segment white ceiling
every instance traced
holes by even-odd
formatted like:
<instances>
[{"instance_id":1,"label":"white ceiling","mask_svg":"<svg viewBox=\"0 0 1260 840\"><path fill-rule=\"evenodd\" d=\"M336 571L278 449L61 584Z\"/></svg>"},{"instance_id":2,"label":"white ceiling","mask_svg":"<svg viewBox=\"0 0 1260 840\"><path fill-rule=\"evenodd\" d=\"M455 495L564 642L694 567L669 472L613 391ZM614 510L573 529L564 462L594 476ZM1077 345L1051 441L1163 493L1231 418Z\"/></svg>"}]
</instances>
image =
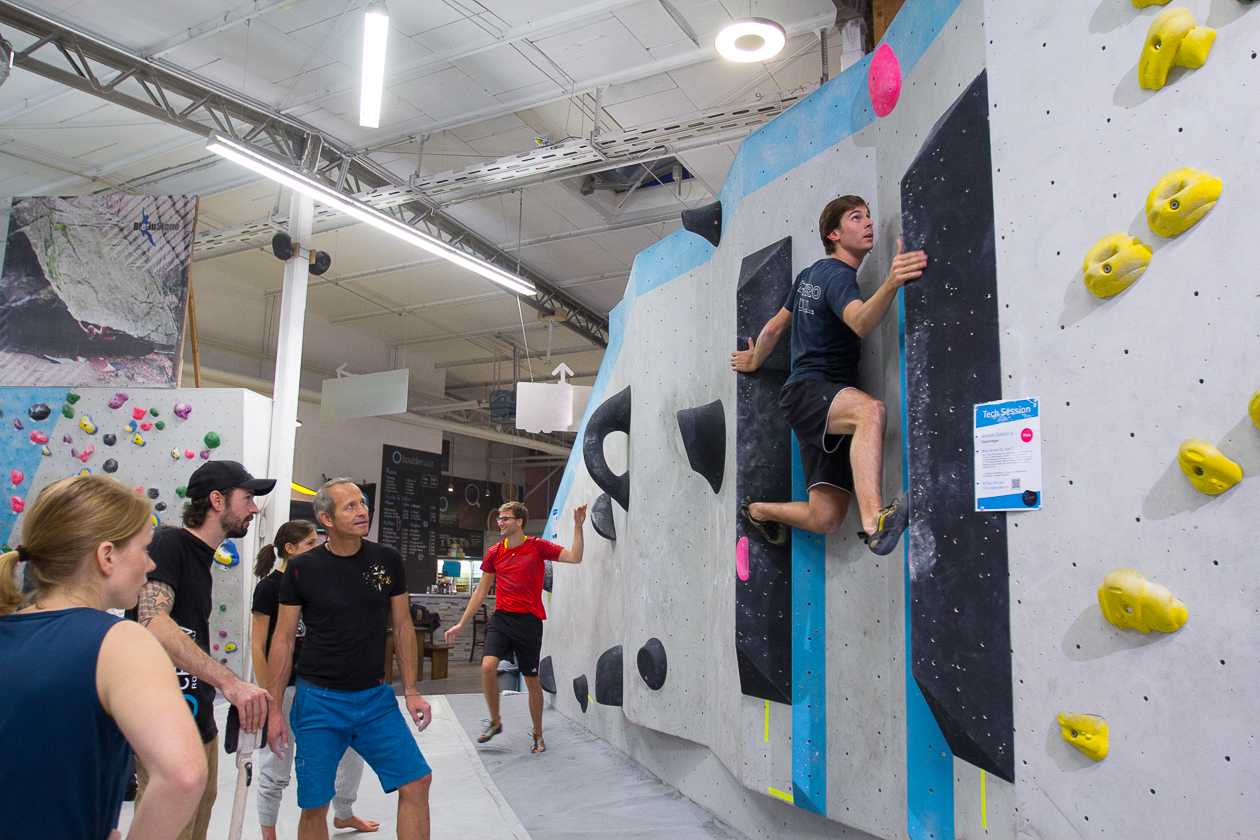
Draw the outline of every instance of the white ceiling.
<instances>
[{"instance_id":1,"label":"white ceiling","mask_svg":"<svg viewBox=\"0 0 1260 840\"><path fill-rule=\"evenodd\" d=\"M354 0L172 0L156 5L125 0L26 0L24 7L133 53L154 58L312 126L350 148L365 150L404 183L415 171L419 136L427 134L419 172L433 175L536 149L534 136L550 132L555 142L591 135L598 96L601 133L658 125L721 108L806 93L818 85L821 69L818 29L829 26L836 12L831 0L676 0L669 3L695 34L695 43L659 0L395 0L391 4L382 125L373 131L357 126L363 6ZM527 344L532 360L546 353L548 331L529 308L477 276L431 259L399 241L349 220L315 236L314 246L332 254L332 271L311 281L303 358L309 388L339 363L360 374L405 365L421 371L416 406L439 401L443 370L447 400L483 399L494 376L493 357L508 359L499 374L510 386L512 347ZM267 218L278 198L274 185L205 151L204 138L18 68L0 89L0 196L73 195L115 191L200 195L201 233ZM678 188L647 184L628 197L603 191L582 197L575 175L455 203L444 212L514 255L529 267L602 316L620 301L635 254L679 228L678 211L713 201L738 146L738 135L677 154L693 177ZM269 379L275 347L283 264L259 246L234 253L199 253L193 274L204 364ZM791 34L783 54L764 64L739 65L716 57L711 45L718 28L750 13L779 21ZM589 385L603 351L560 326L552 334L552 350ZM0 0L0 34L21 51L36 39L4 23L7 0ZM830 64L838 72L840 38L832 28ZM611 225L646 214L657 221L611 230ZM537 359L531 369L541 379L552 367Z\"/></svg>"}]
</instances>

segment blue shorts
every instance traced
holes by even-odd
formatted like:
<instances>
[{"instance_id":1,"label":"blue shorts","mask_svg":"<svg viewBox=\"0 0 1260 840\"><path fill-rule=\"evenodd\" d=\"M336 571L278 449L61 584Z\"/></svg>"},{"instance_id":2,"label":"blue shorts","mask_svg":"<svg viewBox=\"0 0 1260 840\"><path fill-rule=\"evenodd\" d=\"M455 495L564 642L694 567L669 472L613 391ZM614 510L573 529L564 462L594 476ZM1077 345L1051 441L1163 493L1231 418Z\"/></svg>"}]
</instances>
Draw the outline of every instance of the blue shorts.
<instances>
[{"instance_id":1,"label":"blue shorts","mask_svg":"<svg viewBox=\"0 0 1260 840\"><path fill-rule=\"evenodd\" d=\"M349 692L327 689L299 678L289 721L297 743L295 766L298 806L303 809L323 808L334 798L337 766L348 747L353 747L376 773L386 793L429 775L431 770L418 747L413 734L398 706L392 686L383 685L359 692Z\"/></svg>"}]
</instances>

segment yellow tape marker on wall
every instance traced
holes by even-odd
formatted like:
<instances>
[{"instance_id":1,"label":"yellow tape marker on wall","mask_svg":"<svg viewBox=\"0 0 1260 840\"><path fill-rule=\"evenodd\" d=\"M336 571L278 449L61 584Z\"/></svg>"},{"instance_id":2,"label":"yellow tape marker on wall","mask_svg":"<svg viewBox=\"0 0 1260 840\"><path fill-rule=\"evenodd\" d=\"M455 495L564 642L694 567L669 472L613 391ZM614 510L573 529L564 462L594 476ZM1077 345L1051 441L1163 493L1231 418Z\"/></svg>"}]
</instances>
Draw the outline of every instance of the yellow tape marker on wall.
<instances>
[{"instance_id":1,"label":"yellow tape marker on wall","mask_svg":"<svg viewBox=\"0 0 1260 840\"><path fill-rule=\"evenodd\" d=\"M794 799L792 795L778 790L771 787L767 789L771 795L781 799L791 804L794 804Z\"/></svg>"},{"instance_id":2,"label":"yellow tape marker on wall","mask_svg":"<svg viewBox=\"0 0 1260 840\"><path fill-rule=\"evenodd\" d=\"M987 829L987 812L986 779L986 773L981 768L980 772L981 778L981 807L982 829Z\"/></svg>"},{"instance_id":3,"label":"yellow tape marker on wall","mask_svg":"<svg viewBox=\"0 0 1260 840\"><path fill-rule=\"evenodd\" d=\"M765 700L764 734L764 741L768 743L769 717L769 701Z\"/></svg>"}]
</instances>

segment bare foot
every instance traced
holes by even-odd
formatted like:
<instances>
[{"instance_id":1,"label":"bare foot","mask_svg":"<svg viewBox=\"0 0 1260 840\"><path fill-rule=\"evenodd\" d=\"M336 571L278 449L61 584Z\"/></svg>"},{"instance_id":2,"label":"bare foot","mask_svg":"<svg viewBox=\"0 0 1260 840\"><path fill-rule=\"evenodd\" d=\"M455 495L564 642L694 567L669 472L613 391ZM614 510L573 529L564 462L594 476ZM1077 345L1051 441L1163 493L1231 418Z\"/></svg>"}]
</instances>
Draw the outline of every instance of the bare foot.
<instances>
[{"instance_id":1,"label":"bare foot","mask_svg":"<svg viewBox=\"0 0 1260 840\"><path fill-rule=\"evenodd\" d=\"M376 832L379 828L379 822L364 820L357 816L353 815L347 820L334 817L333 824L335 829L341 829L350 828L356 831L363 832Z\"/></svg>"}]
</instances>

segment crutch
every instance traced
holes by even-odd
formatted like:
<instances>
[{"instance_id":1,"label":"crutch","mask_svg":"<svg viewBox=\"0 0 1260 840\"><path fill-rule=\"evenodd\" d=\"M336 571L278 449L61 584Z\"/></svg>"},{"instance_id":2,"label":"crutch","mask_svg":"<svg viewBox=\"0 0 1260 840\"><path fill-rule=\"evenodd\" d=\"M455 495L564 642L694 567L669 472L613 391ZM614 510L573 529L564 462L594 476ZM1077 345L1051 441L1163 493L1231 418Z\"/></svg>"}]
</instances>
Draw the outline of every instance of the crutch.
<instances>
[{"instance_id":1,"label":"crutch","mask_svg":"<svg viewBox=\"0 0 1260 840\"><path fill-rule=\"evenodd\" d=\"M224 741L225 751L229 754L236 753L237 778L231 824L228 840L240 840L242 833L248 795L248 788L252 781L252 755L256 748L266 748L266 725L254 733L241 733L238 709L233 705L229 710Z\"/></svg>"}]
</instances>

